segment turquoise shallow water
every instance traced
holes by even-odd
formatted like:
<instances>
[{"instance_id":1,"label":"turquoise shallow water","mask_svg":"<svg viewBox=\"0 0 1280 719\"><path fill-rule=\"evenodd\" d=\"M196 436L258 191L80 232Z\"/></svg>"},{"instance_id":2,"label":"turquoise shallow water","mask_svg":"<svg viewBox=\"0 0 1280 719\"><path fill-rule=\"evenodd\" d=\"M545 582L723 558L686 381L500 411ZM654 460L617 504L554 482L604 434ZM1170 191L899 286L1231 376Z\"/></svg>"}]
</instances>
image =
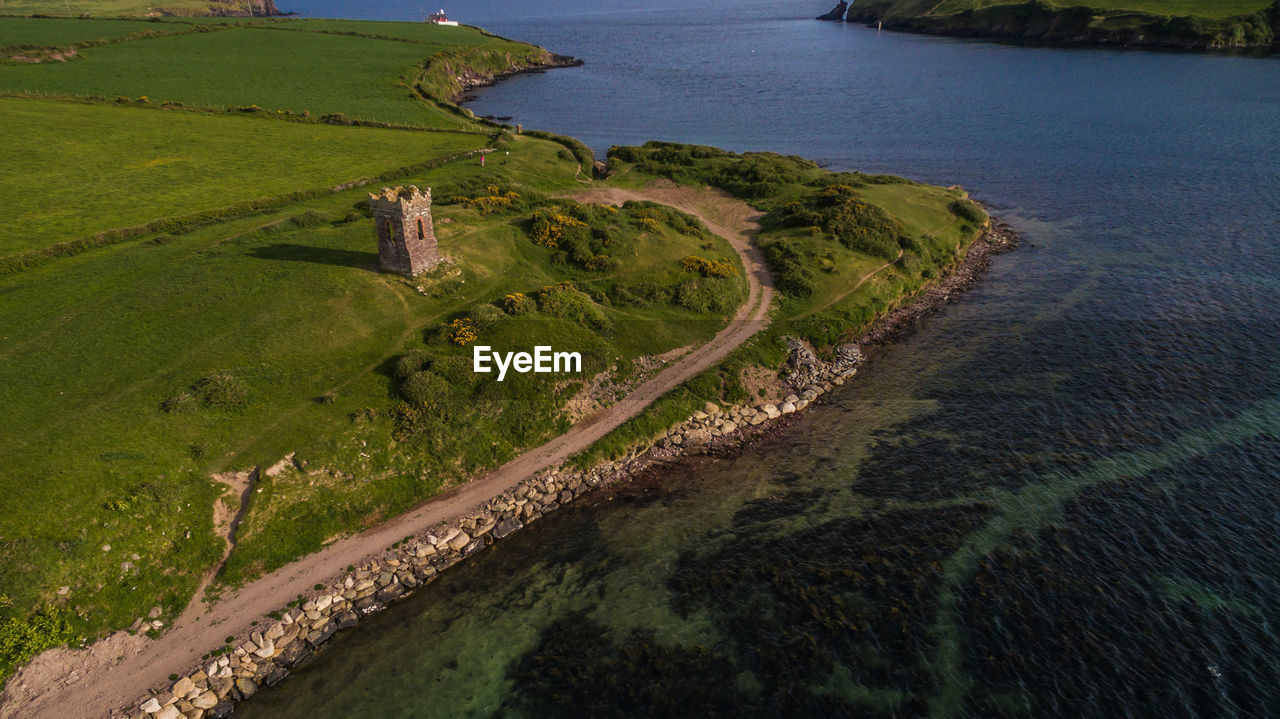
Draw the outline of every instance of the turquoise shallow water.
<instances>
[{"instance_id":1,"label":"turquoise shallow water","mask_svg":"<svg viewBox=\"0 0 1280 719\"><path fill-rule=\"evenodd\" d=\"M311 665L242 707L248 717L609 716L972 716L1262 717L1280 714L1280 361L1280 160L1280 67L1274 58L1017 47L902 35L804 20L826 9L796 4L709 5L685 0L615 6L570 0L538 4L517 19L509 6L473 1L447 8L449 15L586 59L584 68L520 77L479 93L471 109L583 138L599 149L657 138L802 154L839 168L886 171L969 188L1028 235L1023 249L998 259L987 280L898 344L876 351L858 378L782 434L733 458L699 459L613 495L600 495L543 520L333 642ZM413 18L418 8L316 2L296 8L317 14Z\"/></svg>"}]
</instances>

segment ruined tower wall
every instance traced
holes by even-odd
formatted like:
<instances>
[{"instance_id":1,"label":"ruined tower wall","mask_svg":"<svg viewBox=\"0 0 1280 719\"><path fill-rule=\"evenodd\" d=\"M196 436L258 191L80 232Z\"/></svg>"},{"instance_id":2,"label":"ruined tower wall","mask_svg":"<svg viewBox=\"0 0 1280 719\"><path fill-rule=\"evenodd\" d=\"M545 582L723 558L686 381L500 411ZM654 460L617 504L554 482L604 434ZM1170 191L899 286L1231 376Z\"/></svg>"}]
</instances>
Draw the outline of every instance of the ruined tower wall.
<instances>
[{"instance_id":1,"label":"ruined tower wall","mask_svg":"<svg viewBox=\"0 0 1280 719\"><path fill-rule=\"evenodd\" d=\"M431 214L431 197L429 188L424 193L414 186L384 189L379 195L370 195L370 203L374 218L375 233L378 243L381 271L413 276L433 268L440 260Z\"/></svg>"}]
</instances>

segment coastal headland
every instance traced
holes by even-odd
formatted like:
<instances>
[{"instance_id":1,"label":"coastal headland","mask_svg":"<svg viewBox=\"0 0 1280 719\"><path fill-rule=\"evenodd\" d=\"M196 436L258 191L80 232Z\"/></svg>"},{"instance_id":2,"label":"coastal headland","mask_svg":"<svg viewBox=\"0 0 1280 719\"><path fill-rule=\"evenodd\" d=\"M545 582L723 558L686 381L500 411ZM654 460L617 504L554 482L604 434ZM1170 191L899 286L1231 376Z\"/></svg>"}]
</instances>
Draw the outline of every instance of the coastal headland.
<instances>
[{"instance_id":1,"label":"coastal headland","mask_svg":"<svg viewBox=\"0 0 1280 719\"><path fill-rule=\"evenodd\" d=\"M515 73L574 64L545 50L467 28L328 20L69 20L0 18L14 45L0 50L0 111L16 129L0 181L6 196L31 196L0 225L0 286L11 300L2 327L3 384L24 389L4 422L0 540L4 545L0 716L220 715L362 615L410 592L448 566L597 485L623 478L653 459L737 441L806 406L854 373L860 338L946 299L1007 236L966 193L889 176L827 170L801 158L665 143L613 149L601 163L578 141L477 119L453 102L466 88ZM410 183L434 189L436 234L446 263L412 279L378 273L368 191ZM502 381L470 371L471 344L506 350L542 344L581 352L582 376L521 374ZM217 57L238 65L227 75L192 72ZM72 156L108 168L90 178L65 161Z\"/></svg>"},{"instance_id":2,"label":"coastal headland","mask_svg":"<svg viewBox=\"0 0 1280 719\"><path fill-rule=\"evenodd\" d=\"M1280 2L1261 0L1226 3L1169 3L1158 0L1095 0L1070 4L1033 0L1018 2L988 2L981 0L951 0L923 3L913 0L856 0L850 4L843 0L817 19L860 23L890 30L954 36L1056 44L1170 48L1194 50L1244 50L1273 51L1280 42Z\"/></svg>"}]
</instances>

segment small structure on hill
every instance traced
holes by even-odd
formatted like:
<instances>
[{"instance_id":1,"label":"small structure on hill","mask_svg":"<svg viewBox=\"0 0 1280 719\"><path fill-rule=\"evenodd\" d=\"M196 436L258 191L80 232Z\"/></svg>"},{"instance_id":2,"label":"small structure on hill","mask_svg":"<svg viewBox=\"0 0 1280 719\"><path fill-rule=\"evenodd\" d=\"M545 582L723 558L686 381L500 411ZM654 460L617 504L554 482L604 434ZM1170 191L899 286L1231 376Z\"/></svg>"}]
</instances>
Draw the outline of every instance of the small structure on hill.
<instances>
[{"instance_id":1,"label":"small structure on hill","mask_svg":"<svg viewBox=\"0 0 1280 719\"><path fill-rule=\"evenodd\" d=\"M380 194L370 194L369 199L374 218L381 271L393 272L412 277L430 269L441 261L431 215L431 192L429 187L423 192L413 185L406 187L384 188Z\"/></svg>"},{"instance_id":2,"label":"small structure on hill","mask_svg":"<svg viewBox=\"0 0 1280 719\"><path fill-rule=\"evenodd\" d=\"M443 9L440 9L437 13L433 13L426 18L426 22L441 26L459 26L458 22L450 20L448 18L445 14Z\"/></svg>"}]
</instances>

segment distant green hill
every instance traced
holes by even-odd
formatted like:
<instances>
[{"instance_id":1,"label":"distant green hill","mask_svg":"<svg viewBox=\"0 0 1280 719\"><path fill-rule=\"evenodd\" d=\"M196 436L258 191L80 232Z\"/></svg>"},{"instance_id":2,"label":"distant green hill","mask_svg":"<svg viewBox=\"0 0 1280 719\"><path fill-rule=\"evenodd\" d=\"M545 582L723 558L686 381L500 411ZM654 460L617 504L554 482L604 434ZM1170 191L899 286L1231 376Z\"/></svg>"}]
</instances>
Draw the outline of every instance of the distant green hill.
<instances>
[{"instance_id":1,"label":"distant green hill","mask_svg":"<svg viewBox=\"0 0 1280 719\"><path fill-rule=\"evenodd\" d=\"M130 17L193 16L273 16L282 14L276 7L273 0L154 0L150 3L146 0L0 0L0 15L42 15L55 17Z\"/></svg>"},{"instance_id":2,"label":"distant green hill","mask_svg":"<svg viewBox=\"0 0 1280 719\"><path fill-rule=\"evenodd\" d=\"M841 13L843 2L821 19L841 19L852 22L881 23L888 29L940 34L1085 44L1156 46L1190 48L1274 47L1280 37L1280 1L1254 0L1079 0L1072 2L1053 2L1049 0L856 0Z\"/></svg>"}]
</instances>

